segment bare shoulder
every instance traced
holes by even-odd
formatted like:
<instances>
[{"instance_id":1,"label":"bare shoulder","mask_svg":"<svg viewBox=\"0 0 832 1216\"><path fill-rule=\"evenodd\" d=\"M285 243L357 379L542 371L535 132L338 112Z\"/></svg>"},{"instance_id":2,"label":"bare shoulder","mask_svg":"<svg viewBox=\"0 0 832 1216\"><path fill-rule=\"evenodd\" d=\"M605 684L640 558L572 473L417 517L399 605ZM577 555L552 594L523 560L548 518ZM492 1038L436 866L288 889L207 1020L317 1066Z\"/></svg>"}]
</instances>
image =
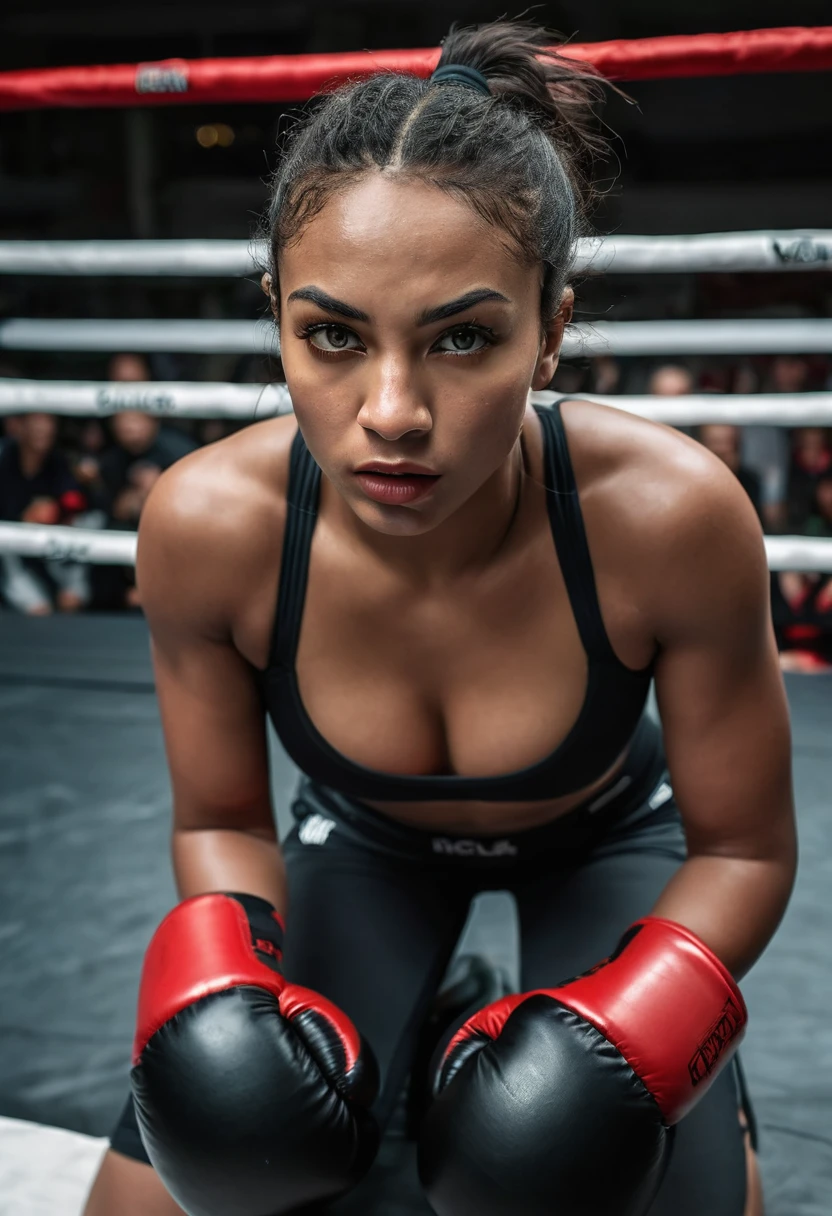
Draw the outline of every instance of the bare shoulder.
<instances>
[{"instance_id":1,"label":"bare shoulder","mask_svg":"<svg viewBox=\"0 0 832 1216\"><path fill-rule=\"evenodd\" d=\"M684 519L692 523L732 504L742 510L749 500L730 470L699 443L672 428L596 402L567 402L562 410L571 454L582 496L612 496L627 518L629 503L640 525L661 530Z\"/></svg>"},{"instance_id":2,"label":"bare shoulder","mask_svg":"<svg viewBox=\"0 0 832 1216\"><path fill-rule=\"evenodd\" d=\"M707 602L716 608L719 593L730 586L733 595L747 594L750 599L767 601L767 571L761 528L749 498L733 473L703 446L670 428L594 402L567 402L563 415L594 561L618 573L622 580L634 579L634 590L644 592L658 615L677 621Z\"/></svg>"},{"instance_id":3,"label":"bare shoulder","mask_svg":"<svg viewBox=\"0 0 832 1216\"><path fill-rule=\"evenodd\" d=\"M282 543L290 446L297 429L293 416L257 423L221 441L195 451L172 466L160 478L146 504L139 529L137 577L143 605L151 621L188 624L221 634L232 618L236 603L266 562L275 563Z\"/></svg>"}]
</instances>

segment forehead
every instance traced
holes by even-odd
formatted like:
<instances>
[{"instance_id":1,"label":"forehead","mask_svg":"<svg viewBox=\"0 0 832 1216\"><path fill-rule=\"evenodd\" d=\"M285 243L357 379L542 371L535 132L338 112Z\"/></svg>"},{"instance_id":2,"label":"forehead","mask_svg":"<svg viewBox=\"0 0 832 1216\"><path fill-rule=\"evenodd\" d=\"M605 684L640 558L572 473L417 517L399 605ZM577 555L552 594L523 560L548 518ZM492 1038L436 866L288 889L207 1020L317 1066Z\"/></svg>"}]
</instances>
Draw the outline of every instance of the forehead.
<instances>
[{"instance_id":1,"label":"forehead","mask_svg":"<svg viewBox=\"0 0 832 1216\"><path fill-rule=\"evenodd\" d=\"M535 269L523 263L508 234L480 218L468 202L418 180L398 178L385 173L372 173L347 189L334 194L293 243L280 254L281 291L285 295L299 285L313 282L339 297L361 305L355 293L405 295L411 301L424 295L449 297L476 284L497 287L513 298L539 279Z\"/></svg>"}]
</instances>

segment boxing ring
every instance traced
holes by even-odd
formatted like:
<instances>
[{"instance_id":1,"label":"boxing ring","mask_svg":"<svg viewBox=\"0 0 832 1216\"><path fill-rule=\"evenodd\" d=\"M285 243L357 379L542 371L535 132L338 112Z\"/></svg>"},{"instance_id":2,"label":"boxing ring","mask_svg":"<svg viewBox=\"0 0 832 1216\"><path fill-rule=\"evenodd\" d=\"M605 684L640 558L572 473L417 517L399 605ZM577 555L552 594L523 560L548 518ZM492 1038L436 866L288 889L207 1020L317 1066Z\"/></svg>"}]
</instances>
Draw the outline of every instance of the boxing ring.
<instances>
[{"instance_id":1,"label":"boxing ring","mask_svg":"<svg viewBox=\"0 0 832 1216\"><path fill-rule=\"evenodd\" d=\"M0 1213L4 1216L77 1216L125 1090L141 957L155 926L176 899L168 860L169 788L144 622L136 616L31 619L2 613L0 620L0 885L4 911L0 957L3 1045L0 1055ZM767 1216L828 1216L832 1202L832 974L828 962L832 909L828 895L832 871L832 676L786 676L794 730L795 777L802 859L795 895L773 943L743 985L752 1014L744 1057L758 1117ZM378 68L430 73L439 52L430 49L341 56L296 56L0 73L0 109L56 105L157 105L209 100L293 100ZM75 417L104 417L133 408L166 418L258 420L292 411L287 387L188 382L118 383L3 378L0 382L0 415L40 411ZM832 230L651 236L627 235L581 242L573 269L580 274L832 270ZM569 48L619 79L832 68L832 28L597 44ZM243 276L256 272L260 251L249 241L0 241L0 275ZM832 351L832 320L783 321L607 322L567 329L565 358L590 354L651 355ZM0 350L274 352L274 330L263 321L49 320L12 318L0 321ZM789 395L592 398L677 427L712 422L775 425L832 425L832 392ZM0 553L129 566L135 558L135 536L83 528L0 522ZM429 1215L416 1181L412 1147L394 1128L384 1145L379 1168L332 1212ZM516 968L516 925L508 895L480 896L459 949L487 954L512 974ZM765 538L770 568L832 571L832 542L795 536ZM288 828L287 808L296 773L272 739L272 783L281 836Z\"/></svg>"}]
</instances>

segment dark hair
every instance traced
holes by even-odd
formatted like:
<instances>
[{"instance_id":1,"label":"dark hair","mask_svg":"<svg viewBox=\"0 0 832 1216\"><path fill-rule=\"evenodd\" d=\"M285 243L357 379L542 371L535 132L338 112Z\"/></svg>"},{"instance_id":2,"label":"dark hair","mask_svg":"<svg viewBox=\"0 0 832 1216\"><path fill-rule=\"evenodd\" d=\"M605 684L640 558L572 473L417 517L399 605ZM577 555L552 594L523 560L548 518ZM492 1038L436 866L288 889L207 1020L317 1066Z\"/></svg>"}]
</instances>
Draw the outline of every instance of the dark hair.
<instances>
[{"instance_id":1,"label":"dark hair","mask_svg":"<svg viewBox=\"0 0 832 1216\"><path fill-rule=\"evenodd\" d=\"M381 73L328 94L292 131L272 183L267 217L270 270L277 284L278 252L297 238L334 192L376 170L422 181L466 200L483 219L507 232L524 258L544 266L541 312L545 321L557 310L571 264L574 242L587 219L592 193L587 163L605 146L595 123L595 109L603 99L604 83L591 66L569 59L550 48L555 37L542 27L520 21L502 21L468 28L453 28L443 43L440 65L452 63L474 68L488 79L490 97L461 84L439 83L404 74Z\"/></svg>"}]
</instances>

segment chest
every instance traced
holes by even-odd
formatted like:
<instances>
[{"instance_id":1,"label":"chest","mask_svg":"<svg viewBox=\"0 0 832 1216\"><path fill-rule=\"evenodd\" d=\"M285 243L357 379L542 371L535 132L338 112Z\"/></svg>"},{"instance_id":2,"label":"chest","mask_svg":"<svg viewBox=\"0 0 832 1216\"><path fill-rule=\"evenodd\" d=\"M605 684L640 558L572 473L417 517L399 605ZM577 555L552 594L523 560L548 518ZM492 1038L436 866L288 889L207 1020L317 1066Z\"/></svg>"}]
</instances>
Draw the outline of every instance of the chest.
<instances>
[{"instance_id":1,"label":"chest","mask_svg":"<svg viewBox=\"0 0 832 1216\"><path fill-rule=\"evenodd\" d=\"M551 538L544 536L482 575L456 581L452 587L432 591L404 585L383 568L368 568L327 550L325 537L313 555L295 666L305 710L320 733L342 754L367 767L390 773L452 773L470 776L488 776L524 768L551 752L569 731L581 709L586 689L587 660L563 580L552 552Z\"/></svg>"},{"instance_id":2,"label":"chest","mask_svg":"<svg viewBox=\"0 0 832 1216\"><path fill-rule=\"evenodd\" d=\"M531 514L519 544L487 570L433 590L403 580L378 560L351 549L319 519L312 543L295 670L305 711L318 731L340 754L366 767L391 774L456 774L478 778L502 774L530 766L555 750L571 730L583 706L587 684L587 658L542 501ZM606 632L619 659L635 669L647 664L653 644L625 569L609 553L595 577ZM269 570L252 590L235 639L240 650L260 669L266 666L277 595L277 570Z\"/></svg>"}]
</instances>

